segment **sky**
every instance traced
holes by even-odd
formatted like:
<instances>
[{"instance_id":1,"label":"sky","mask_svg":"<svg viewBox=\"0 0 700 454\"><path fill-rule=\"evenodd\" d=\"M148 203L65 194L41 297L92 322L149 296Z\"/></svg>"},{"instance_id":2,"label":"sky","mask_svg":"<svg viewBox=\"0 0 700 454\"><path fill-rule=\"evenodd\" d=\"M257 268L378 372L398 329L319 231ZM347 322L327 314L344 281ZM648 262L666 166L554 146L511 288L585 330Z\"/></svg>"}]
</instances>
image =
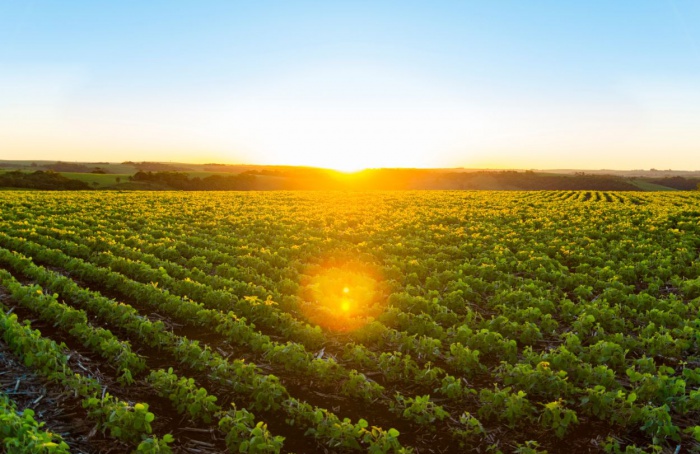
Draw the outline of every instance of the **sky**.
<instances>
[{"instance_id":1,"label":"sky","mask_svg":"<svg viewBox=\"0 0 700 454\"><path fill-rule=\"evenodd\" d=\"M369 167L425 167L629 169L700 169L700 2L695 0L549 1L278 1L123 1L119 2L0 0L0 159L39 159L98 162L155 161L309 165L351 170Z\"/></svg>"}]
</instances>

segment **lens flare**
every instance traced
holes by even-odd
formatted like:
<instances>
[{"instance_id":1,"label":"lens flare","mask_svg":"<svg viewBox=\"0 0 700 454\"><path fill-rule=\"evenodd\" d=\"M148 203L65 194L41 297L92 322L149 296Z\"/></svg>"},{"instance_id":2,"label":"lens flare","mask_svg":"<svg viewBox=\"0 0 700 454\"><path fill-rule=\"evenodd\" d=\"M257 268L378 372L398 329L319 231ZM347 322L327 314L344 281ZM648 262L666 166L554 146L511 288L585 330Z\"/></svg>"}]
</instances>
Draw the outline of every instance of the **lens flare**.
<instances>
[{"instance_id":1,"label":"lens flare","mask_svg":"<svg viewBox=\"0 0 700 454\"><path fill-rule=\"evenodd\" d=\"M303 275L300 290L300 297L303 301L301 308L308 321L330 331L345 332L360 328L378 316L384 310L385 292L382 280L373 267L354 263L332 263L310 266Z\"/></svg>"}]
</instances>

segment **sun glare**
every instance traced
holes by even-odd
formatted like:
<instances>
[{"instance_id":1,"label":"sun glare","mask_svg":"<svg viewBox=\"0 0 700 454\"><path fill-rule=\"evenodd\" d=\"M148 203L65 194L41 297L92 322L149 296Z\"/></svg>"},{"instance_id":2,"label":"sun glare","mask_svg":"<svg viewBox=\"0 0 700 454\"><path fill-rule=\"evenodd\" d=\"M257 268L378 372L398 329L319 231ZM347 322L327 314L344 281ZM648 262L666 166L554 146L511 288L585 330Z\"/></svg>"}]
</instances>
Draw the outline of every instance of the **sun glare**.
<instances>
[{"instance_id":1,"label":"sun glare","mask_svg":"<svg viewBox=\"0 0 700 454\"><path fill-rule=\"evenodd\" d=\"M408 73L366 62L346 61L323 64L261 80L243 93L236 93L235 102L226 116L207 118L202 134L215 137L231 145L237 156L262 164L311 166L351 173L369 168L420 167L436 167L442 162L440 156L457 148L462 152L466 125L477 128L482 113L465 104L458 95L420 73Z\"/></svg>"}]
</instances>

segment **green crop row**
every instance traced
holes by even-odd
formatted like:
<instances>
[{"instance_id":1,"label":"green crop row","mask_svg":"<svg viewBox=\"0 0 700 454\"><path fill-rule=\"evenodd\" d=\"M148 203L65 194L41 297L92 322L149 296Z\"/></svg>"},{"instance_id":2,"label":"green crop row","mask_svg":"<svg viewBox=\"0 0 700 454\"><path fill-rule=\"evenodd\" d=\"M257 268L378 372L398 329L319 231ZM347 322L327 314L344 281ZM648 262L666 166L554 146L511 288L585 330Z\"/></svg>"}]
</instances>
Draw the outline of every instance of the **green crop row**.
<instances>
[{"instance_id":1,"label":"green crop row","mask_svg":"<svg viewBox=\"0 0 700 454\"><path fill-rule=\"evenodd\" d=\"M26 365L51 381L59 383L82 398L82 405L86 409L89 418L96 421L103 432L108 432L110 436L134 444L146 443L142 449L147 445L164 441L150 435L152 431L151 424L155 418L154 414L148 411L148 405L144 403L130 404L116 398L105 391L97 380L85 377L72 371L68 365L67 356L64 352L65 347L43 337L38 330L32 330L29 323L22 324L18 322L15 314L7 315L0 311L0 334L9 347Z\"/></svg>"},{"instance_id":2,"label":"green crop row","mask_svg":"<svg viewBox=\"0 0 700 454\"><path fill-rule=\"evenodd\" d=\"M65 454L70 452L69 447L59 435L41 429L46 423L36 421L34 411L28 408L18 412L16 406L5 393L0 393L0 446L4 446L5 451L20 454Z\"/></svg>"},{"instance_id":3,"label":"green crop row","mask_svg":"<svg viewBox=\"0 0 700 454\"><path fill-rule=\"evenodd\" d=\"M238 360L230 362L211 350L208 346L201 347L198 342L177 336L166 330L160 322L154 323L141 316L131 307L106 298L98 293L82 289L70 279L37 266L27 259L0 249L0 258L2 262L31 277L52 290L98 314L105 322L113 324L128 332L147 345L168 351L182 363L197 371L207 372L209 379L246 397L251 409L267 411L285 410L289 424L306 428L308 434L332 446L359 449L364 445L382 452L408 452L398 443L398 432L392 429L388 431L375 427L368 429L366 421L354 424L347 418L342 420L327 410L313 407L290 396L274 375L262 375L257 366Z\"/></svg>"}]
</instances>

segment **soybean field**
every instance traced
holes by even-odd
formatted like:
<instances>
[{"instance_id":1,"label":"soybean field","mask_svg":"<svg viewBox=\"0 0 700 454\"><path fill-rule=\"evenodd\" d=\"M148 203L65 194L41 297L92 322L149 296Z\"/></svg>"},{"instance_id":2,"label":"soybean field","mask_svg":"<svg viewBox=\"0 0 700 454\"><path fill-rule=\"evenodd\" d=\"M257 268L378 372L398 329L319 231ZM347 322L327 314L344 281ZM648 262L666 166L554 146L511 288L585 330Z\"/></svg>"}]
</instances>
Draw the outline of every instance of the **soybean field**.
<instances>
[{"instance_id":1,"label":"soybean field","mask_svg":"<svg viewBox=\"0 0 700 454\"><path fill-rule=\"evenodd\" d=\"M279 192L51 192L5 191L0 193L0 442L7 452L86 453L327 453L569 453L700 452L700 192L493 191Z\"/></svg>"}]
</instances>

